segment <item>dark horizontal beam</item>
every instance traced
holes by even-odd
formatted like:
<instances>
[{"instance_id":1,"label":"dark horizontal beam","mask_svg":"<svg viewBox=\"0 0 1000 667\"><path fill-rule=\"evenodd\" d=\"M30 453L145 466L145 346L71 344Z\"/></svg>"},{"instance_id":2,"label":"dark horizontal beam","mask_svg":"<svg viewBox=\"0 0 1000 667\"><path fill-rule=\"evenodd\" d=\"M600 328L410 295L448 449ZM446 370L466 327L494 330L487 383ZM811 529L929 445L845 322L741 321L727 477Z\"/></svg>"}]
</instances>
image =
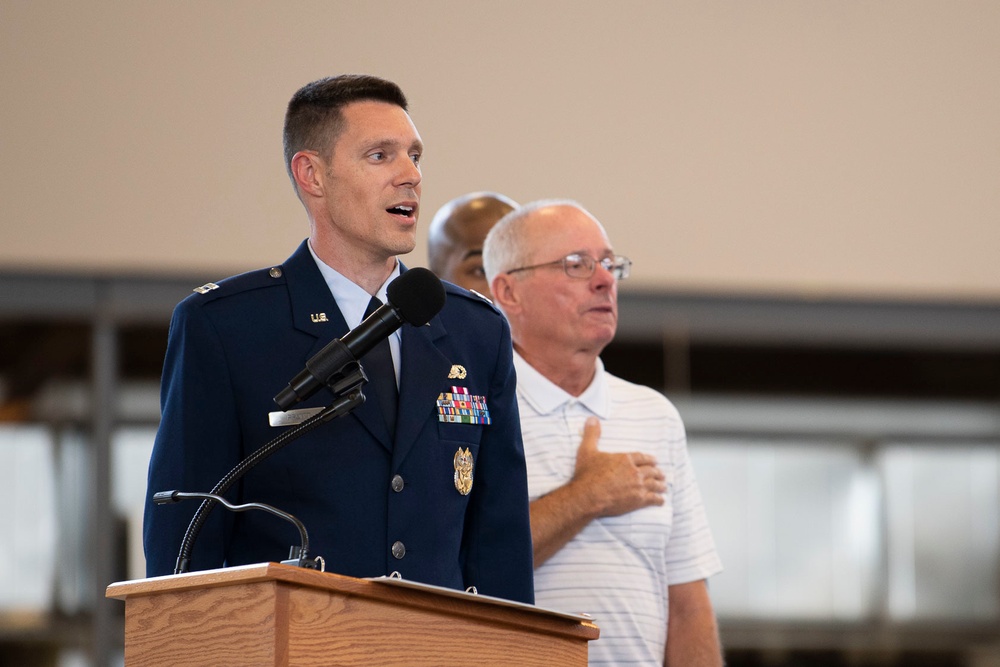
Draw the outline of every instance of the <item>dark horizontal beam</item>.
<instances>
[{"instance_id":1,"label":"dark horizontal beam","mask_svg":"<svg viewBox=\"0 0 1000 667\"><path fill-rule=\"evenodd\" d=\"M891 348L1000 349L1000 302L824 298L758 296L642 290L628 290L625 285L620 295L619 340L660 340L672 338L683 341L722 344L798 344L842 346L885 346ZM58 274L0 273L0 318L91 318L102 301L108 315L118 322L168 322L174 305L204 281L201 276L99 276L84 274Z\"/></svg>"},{"instance_id":2,"label":"dark horizontal beam","mask_svg":"<svg viewBox=\"0 0 1000 667\"><path fill-rule=\"evenodd\" d=\"M621 291L619 298L619 339L675 338L684 341L721 344L801 344L823 346L882 346L890 348L1000 349L1000 303L899 300L828 299L634 291Z\"/></svg>"}]
</instances>

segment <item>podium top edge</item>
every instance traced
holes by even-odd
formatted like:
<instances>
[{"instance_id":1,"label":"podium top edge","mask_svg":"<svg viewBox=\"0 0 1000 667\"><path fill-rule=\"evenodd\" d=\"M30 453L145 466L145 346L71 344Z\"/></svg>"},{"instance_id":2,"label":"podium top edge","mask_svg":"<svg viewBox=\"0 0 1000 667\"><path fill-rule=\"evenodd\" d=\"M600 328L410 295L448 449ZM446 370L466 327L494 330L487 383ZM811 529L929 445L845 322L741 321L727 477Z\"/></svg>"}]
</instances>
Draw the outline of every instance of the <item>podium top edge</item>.
<instances>
[{"instance_id":1,"label":"podium top edge","mask_svg":"<svg viewBox=\"0 0 1000 667\"><path fill-rule=\"evenodd\" d=\"M411 581L387 577L378 577L363 579L330 572L323 572L272 562L268 562L111 583L106 590L106 597L123 600L129 598L266 582L279 582L343 594L390 599L417 605L438 604L444 599L452 600L454 604L477 605L477 609L494 609L496 613L526 614L537 620L541 617L548 617L552 623L577 625L584 634L597 636L598 629L592 618L586 615L559 611L519 602Z\"/></svg>"}]
</instances>

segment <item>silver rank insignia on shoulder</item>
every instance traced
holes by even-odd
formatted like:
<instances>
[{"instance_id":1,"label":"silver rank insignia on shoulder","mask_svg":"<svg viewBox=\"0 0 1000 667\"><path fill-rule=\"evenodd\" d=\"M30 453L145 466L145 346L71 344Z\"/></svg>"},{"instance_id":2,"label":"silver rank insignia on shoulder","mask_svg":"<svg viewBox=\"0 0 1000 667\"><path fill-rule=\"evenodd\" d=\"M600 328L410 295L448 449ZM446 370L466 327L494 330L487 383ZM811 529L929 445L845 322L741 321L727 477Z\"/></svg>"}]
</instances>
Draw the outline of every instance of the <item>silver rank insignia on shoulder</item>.
<instances>
[{"instance_id":1,"label":"silver rank insignia on shoulder","mask_svg":"<svg viewBox=\"0 0 1000 667\"><path fill-rule=\"evenodd\" d=\"M472 454L467 447L464 451L460 446L454 457L454 483L456 488L461 495L468 495L472 489L473 481L473 474L474 462Z\"/></svg>"},{"instance_id":2,"label":"silver rank insignia on shoulder","mask_svg":"<svg viewBox=\"0 0 1000 667\"><path fill-rule=\"evenodd\" d=\"M473 289L469 289L469 291L482 299L488 303L493 304L492 300L486 296Z\"/></svg>"},{"instance_id":3,"label":"silver rank insignia on shoulder","mask_svg":"<svg viewBox=\"0 0 1000 667\"><path fill-rule=\"evenodd\" d=\"M448 375L448 379L465 379L467 376L467 372L464 366L456 364L451 367Z\"/></svg>"},{"instance_id":4,"label":"silver rank insignia on shoulder","mask_svg":"<svg viewBox=\"0 0 1000 667\"><path fill-rule=\"evenodd\" d=\"M200 294L206 294L211 291L219 288L219 285L212 282L209 282L202 286L194 288L193 291Z\"/></svg>"},{"instance_id":5,"label":"silver rank insignia on shoulder","mask_svg":"<svg viewBox=\"0 0 1000 667\"><path fill-rule=\"evenodd\" d=\"M317 323L328 322L327 316L325 312L319 313L314 313L310 315L311 320L313 323Z\"/></svg>"}]
</instances>

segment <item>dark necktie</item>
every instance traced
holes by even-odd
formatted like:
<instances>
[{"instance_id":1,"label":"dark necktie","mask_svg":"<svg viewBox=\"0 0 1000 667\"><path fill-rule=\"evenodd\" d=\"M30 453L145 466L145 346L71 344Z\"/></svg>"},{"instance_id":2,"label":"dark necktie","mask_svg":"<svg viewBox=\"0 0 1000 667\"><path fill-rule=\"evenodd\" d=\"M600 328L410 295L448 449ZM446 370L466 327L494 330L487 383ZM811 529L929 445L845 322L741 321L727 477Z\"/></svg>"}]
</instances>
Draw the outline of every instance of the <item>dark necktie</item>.
<instances>
[{"instance_id":1,"label":"dark necktie","mask_svg":"<svg viewBox=\"0 0 1000 667\"><path fill-rule=\"evenodd\" d=\"M387 425L391 440L394 439L398 397L395 372L388 338L383 338L375 347L362 357L361 363L369 379L369 388L373 388ZM364 316L365 320L383 304L376 296L372 296Z\"/></svg>"}]
</instances>

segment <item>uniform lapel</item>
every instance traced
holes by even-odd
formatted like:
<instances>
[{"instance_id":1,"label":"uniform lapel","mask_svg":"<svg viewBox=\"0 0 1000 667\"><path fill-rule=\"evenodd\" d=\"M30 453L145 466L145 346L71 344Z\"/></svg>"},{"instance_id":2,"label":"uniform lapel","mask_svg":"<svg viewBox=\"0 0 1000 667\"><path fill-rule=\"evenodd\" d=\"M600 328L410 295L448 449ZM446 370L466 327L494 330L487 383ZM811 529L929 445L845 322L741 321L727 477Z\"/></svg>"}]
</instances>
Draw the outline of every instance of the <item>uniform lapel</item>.
<instances>
[{"instance_id":1,"label":"uniform lapel","mask_svg":"<svg viewBox=\"0 0 1000 667\"><path fill-rule=\"evenodd\" d=\"M292 314L292 327L316 338L303 364L331 341L347 333L348 327L338 306L308 249L307 240L303 242L282 267L289 291ZM366 384L362 392L366 394L366 401L354 409L348 418L357 419L383 447L391 451L392 445L386 423L373 392ZM316 396L324 397L327 402L332 401L332 392L324 391Z\"/></svg>"},{"instance_id":2,"label":"uniform lapel","mask_svg":"<svg viewBox=\"0 0 1000 667\"><path fill-rule=\"evenodd\" d=\"M438 348L434 342L448 333L436 315L428 325L420 327L404 326L402 334L402 368L400 384L399 414L397 420L396 445L393 455L394 464L398 465L406 456L428 419L434 418L436 414L436 400L445 385L452 362Z\"/></svg>"},{"instance_id":3,"label":"uniform lapel","mask_svg":"<svg viewBox=\"0 0 1000 667\"><path fill-rule=\"evenodd\" d=\"M288 287L292 313L292 326L296 329L317 338L309 354L310 357L330 341L345 334L348 328L339 308L308 249L308 241L304 241L295 252L281 267Z\"/></svg>"}]
</instances>

